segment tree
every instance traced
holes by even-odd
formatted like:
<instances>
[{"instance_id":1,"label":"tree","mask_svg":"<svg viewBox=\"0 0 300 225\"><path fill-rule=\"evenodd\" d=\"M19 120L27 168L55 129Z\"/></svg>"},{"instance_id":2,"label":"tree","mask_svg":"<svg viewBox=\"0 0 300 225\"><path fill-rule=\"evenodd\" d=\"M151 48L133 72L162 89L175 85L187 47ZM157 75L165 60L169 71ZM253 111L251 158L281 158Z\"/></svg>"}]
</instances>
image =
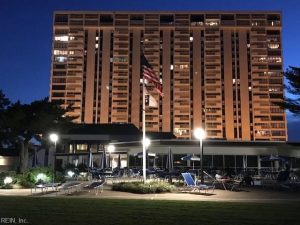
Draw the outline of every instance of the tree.
<instances>
[{"instance_id":1,"label":"tree","mask_svg":"<svg viewBox=\"0 0 300 225\"><path fill-rule=\"evenodd\" d=\"M0 90L0 111L4 111L2 110L6 109L7 106L10 105L10 101L9 99L5 97L5 95L1 89Z\"/></svg>"},{"instance_id":2,"label":"tree","mask_svg":"<svg viewBox=\"0 0 300 225\"><path fill-rule=\"evenodd\" d=\"M10 105L10 101L9 99L5 97L5 95L1 89L0 90L0 129L1 129L4 123L4 110Z\"/></svg>"},{"instance_id":3,"label":"tree","mask_svg":"<svg viewBox=\"0 0 300 225\"><path fill-rule=\"evenodd\" d=\"M274 103L285 109L287 109L296 116L300 116L300 68L298 67L294 67L290 66L284 73L284 75L289 85L285 85L285 88L287 92L288 93L290 94L295 98L285 97L283 102Z\"/></svg>"},{"instance_id":4,"label":"tree","mask_svg":"<svg viewBox=\"0 0 300 225\"><path fill-rule=\"evenodd\" d=\"M27 168L28 160L28 154L29 142L32 137L37 134L43 137L47 137L49 133L54 131L61 132L68 128L72 124L72 120L76 118L70 117L65 115L68 110L62 109L58 103L51 102L50 103L46 97L45 99L32 102L31 104L22 104L19 102L17 102L8 106L4 113L4 125L2 130L5 130L6 135L12 142L17 143L18 147L20 151L20 163L19 172L23 172Z\"/></svg>"}]
</instances>

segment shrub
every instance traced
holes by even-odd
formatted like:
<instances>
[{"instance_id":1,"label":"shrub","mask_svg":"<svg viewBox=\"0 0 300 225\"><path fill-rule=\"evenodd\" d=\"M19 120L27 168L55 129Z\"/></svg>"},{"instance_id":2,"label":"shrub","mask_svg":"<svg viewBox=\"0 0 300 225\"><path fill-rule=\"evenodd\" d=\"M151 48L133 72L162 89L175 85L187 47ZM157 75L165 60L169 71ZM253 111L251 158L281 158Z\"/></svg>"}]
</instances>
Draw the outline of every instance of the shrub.
<instances>
[{"instance_id":1,"label":"shrub","mask_svg":"<svg viewBox=\"0 0 300 225\"><path fill-rule=\"evenodd\" d=\"M117 183L113 184L112 190L116 191L120 191L127 192L144 194L153 193L158 193L171 192L176 189L175 188L174 186L164 182L151 182L147 183L139 182L119 182L121 183Z\"/></svg>"},{"instance_id":2,"label":"shrub","mask_svg":"<svg viewBox=\"0 0 300 225\"><path fill-rule=\"evenodd\" d=\"M66 182L66 178L63 173L59 172L56 172L55 178L55 182L63 183Z\"/></svg>"},{"instance_id":3,"label":"shrub","mask_svg":"<svg viewBox=\"0 0 300 225\"><path fill-rule=\"evenodd\" d=\"M6 172L1 172L0 175L0 188L3 189L12 189L14 184L17 182L17 178L16 173L15 171L8 171ZM11 184L4 184L4 179L7 177L11 177L13 180Z\"/></svg>"},{"instance_id":4,"label":"shrub","mask_svg":"<svg viewBox=\"0 0 300 225\"><path fill-rule=\"evenodd\" d=\"M30 188L34 186L34 184L38 182L38 174L43 174L46 176L41 179L41 180L46 183L52 182L53 178L53 171L51 168L47 167L37 167L25 171L24 173L19 175L18 177L18 181L21 186L25 188Z\"/></svg>"}]
</instances>

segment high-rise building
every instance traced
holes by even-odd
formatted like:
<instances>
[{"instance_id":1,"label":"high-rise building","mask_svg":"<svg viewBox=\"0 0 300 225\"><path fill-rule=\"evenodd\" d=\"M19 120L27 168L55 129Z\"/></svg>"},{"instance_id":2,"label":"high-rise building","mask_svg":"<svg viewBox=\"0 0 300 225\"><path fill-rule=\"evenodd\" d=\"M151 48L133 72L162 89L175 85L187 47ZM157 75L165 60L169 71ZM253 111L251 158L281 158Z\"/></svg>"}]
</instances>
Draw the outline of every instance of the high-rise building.
<instances>
[{"instance_id":1,"label":"high-rise building","mask_svg":"<svg viewBox=\"0 0 300 225\"><path fill-rule=\"evenodd\" d=\"M53 41L50 100L55 101L62 100L65 108L69 103L73 104L73 111L69 114L77 116L76 123L133 123L137 128L142 128L142 86L141 57L142 51L163 85L164 97L160 96L153 87L150 93L157 101L157 107L148 107L146 111L146 131L172 132L179 138L192 138L192 131L197 127L205 127L208 137L242 141L259 140L287 141L285 112L274 103L283 100L282 54L281 35L281 13L272 11L230 12L159 12L61 11L54 13Z\"/></svg>"}]
</instances>

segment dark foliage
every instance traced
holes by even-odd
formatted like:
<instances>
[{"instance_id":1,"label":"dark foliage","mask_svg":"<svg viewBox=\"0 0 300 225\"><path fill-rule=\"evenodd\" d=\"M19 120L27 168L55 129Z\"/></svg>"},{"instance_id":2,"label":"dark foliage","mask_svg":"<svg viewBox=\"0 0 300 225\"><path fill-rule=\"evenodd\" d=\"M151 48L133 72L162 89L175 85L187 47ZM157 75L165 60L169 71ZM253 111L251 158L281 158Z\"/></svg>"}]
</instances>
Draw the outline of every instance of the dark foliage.
<instances>
[{"instance_id":1,"label":"dark foliage","mask_svg":"<svg viewBox=\"0 0 300 225\"><path fill-rule=\"evenodd\" d=\"M293 95L293 98L285 97L283 102L275 102L273 103L280 106L283 108L288 110L296 116L300 116L300 68L298 67L294 67L290 66L285 72L284 75L286 79L288 84L284 86L286 90L289 94Z\"/></svg>"}]
</instances>

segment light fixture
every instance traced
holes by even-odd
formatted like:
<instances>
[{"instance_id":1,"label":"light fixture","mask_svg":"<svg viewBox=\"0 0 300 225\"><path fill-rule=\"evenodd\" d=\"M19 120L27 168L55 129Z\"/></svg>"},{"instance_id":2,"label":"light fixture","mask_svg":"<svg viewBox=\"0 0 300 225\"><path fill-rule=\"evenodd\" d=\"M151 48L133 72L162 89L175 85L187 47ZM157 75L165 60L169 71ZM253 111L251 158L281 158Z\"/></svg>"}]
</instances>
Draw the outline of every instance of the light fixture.
<instances>
[{"instance_id":1,"label":"light fixture","mask_svg":"<svg viewBox=\"0 0 300 225\"><path fill-rule=\"evenodd\" d=\"M107 149L109 153L116 151L115 150L115 146L111 144L109 145L108 145Z\"/></svg>"},{"instance_id":2,"label":"light fixture","mask_svg":"<svg viewBox=\"0 0 300 225\"><path fill-rule=\"evenodd\" d=\"M199 138L200 148L200 156L201 156L200 158L201 162L200 160L201 174L201 181L202 185L204 182L204 178L203 163L203 138L204 140L206 136L206 132L201 128L196 128L194 131L194 135L198 140Z\"/></svg>"},{"instance_id":3,"label":"light fixture","mask_svg":"<svg viewBox=\"0 0 300 225\"><path fill-rule=\"evenodd\" d=\"M55 143L58 141L58 135L55 133L53 133L49 135L50 140Z\"/></svg>"},{"instance_id":4,"label":"light fixture","mask_svg":"<svg viewBox=\"0 0 300 225\"><path fill-rule=\"evenodd\" d=\"M11 184L13 181L12 177L5 177L4 182L5 185Z\"/></svg>"},{"instance_id":5,"label":"light fixture","mask_svg":"<svg viewBox=\"0 0 300 225\"><path fill-rule=\"evenodd\" d=\"M68 171L67 173L70 178L72 178L73 177L75 173L72 171Z\"/></svg>"},{"instance_id":6,"label":"light fixture","mask_svg":"<svg viewBox=\"0 0 300 225\"><path fill-rule=\"evenodd\" d=\"M149 138L146 137L143 141L144 146L145 144L146 149L150 146L151 142Z\"/></svg>"},{"instance_id":7,"label":"light fixture","mask_svg":"<svg viewBox=\"0 0 300 225\"><path fill-rule=\"evenodd\" d=\"M195 128L194 135L195 137L200 140L201 138L202 140L205 139L206 135L205 131L201 128L197 128L196 130Z\"/></svg>"},{"instance_id":8,"label":"light fixture","mask_svg":"<svg viewBox=\"0 0 300 225\"><path fill-rule=\"evenodd\" d=\"M43 173L39 173L36 178L37 178L37 181L41 180L44 181L46 180L47 176Z\"/></svg>"}]
</instances>

